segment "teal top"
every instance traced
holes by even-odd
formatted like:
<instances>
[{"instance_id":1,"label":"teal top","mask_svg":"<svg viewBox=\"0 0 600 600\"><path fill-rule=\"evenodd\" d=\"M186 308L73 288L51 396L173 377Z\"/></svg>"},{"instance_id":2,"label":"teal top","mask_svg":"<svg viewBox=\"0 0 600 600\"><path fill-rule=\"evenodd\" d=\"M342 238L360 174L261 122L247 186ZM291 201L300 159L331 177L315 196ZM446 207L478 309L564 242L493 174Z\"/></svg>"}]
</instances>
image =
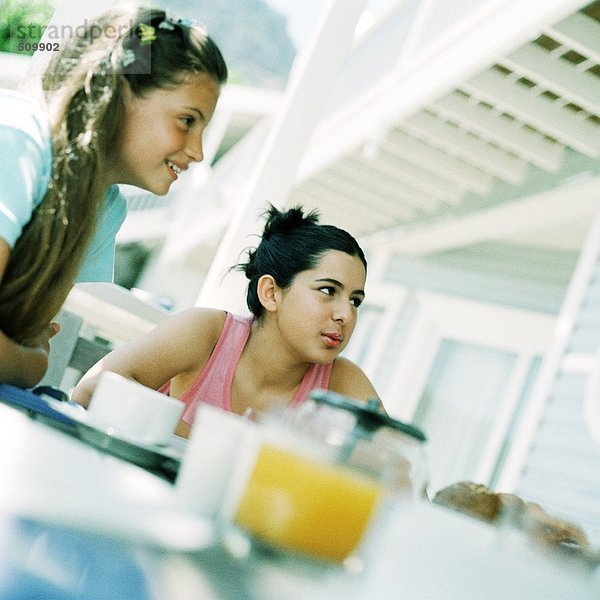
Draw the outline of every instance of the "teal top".
<instances>
[{"instance_id":1,"label":"teal top","mask_svg":"<svg viewBox=\"0 0 600 600\"><path fill-rule=\"evenodd\" d=\"M30 219L33 211L43 199L49 183L52 163L52 150L49 119L45 111L33 99L13 90L0 90L0 235L12 248ZM107 189L102 213L96 232L82 264L76 281L113 282L116 235L126 216L126 202L116 184Z\"/></svg>"}]
</instances>

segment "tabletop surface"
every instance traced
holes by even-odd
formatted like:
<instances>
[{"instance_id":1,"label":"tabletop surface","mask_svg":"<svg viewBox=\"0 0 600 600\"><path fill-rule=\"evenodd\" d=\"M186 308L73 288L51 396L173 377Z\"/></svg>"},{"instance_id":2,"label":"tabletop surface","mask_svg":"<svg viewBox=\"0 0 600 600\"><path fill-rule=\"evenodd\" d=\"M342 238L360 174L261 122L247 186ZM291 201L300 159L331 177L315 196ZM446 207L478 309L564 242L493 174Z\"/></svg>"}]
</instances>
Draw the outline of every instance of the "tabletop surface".
<instances>
[{"instance_id":1,"label":"tabletop surface","mask_svg":"<svg viewBox=\"0 0 600 600\"><path fill-rule=\"evenodd\" d=\"M254 549L240 554L223 545L213 522L178 507L172 483L120 458L115 458L0 402L0 598L21 598L113 600L117 598L140 600L306 599L435 598L485 599L528 598L576 598L583 600L600 597L600 578L547 557L527 546L521 538L428 503L390 508L375 529L366 547L368 560L364 571L353 575L336 566L320 564Z\"/></svg>"}]
</instances>

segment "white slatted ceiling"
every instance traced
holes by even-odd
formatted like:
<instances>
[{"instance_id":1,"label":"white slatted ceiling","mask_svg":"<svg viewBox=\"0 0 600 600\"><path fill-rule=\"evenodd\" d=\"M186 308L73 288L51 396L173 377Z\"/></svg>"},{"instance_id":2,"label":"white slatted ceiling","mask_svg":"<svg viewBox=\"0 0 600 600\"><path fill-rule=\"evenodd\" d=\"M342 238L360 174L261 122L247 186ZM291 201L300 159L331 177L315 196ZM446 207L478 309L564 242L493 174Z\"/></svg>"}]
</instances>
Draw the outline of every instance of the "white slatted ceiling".
<instances>
[{"instance_id":1,"label":"white slatted ceiling","mask_svg":"<svg viewBox=\"0 0 600 600\"><path fill-rule=\"evenodd\" d=\"M479 168L449 154L425 142L398 129L394 129L389 133L388 140L389 147L384 145L384 149L390 148L397 157L405 160L409 165L418 164L423 168L436 173L447 181L455 183L465 189L481 195L486 194L491 188L493 177Z\"/></svg>"},{"instance_id":2,"label":"white slatted ceiling","mask_svg":"<svg viewBox=\"0 0 600 600\"><path fill-rule=\"evenodd\" d=\"M448 120L434 113L435 109L426 109L412 116L404 124L411 130L416 130L418 136L430 138L432 144L438 144L447 151L499 179L516 185L521 182L525 174L527 163L516 155L503 149L483 138L474 131L466 130L453 120Z\"/></svg>"},{"instance_id":3,"label":"white slatted ceiling","mask_svg":"<svg viewBox=\"0 0 600 600\"><path fill-rule=\"evenodd\" d=\"M338 223L347 209L341 198L361 203L366 210L358 211L351 230L359 236L381 230L382 220L389 228L434 218L460 207L465 200L479 197L483 206L496 183L520 186L531 167L552 174L560 170L567 149L594 159L600 157L600 24L597 3L545 29L537 39L498 58L495 65L457 85L455 89L409 117L391 125L378 142L376 149L358 148L296 187L289 202L306 202L319 208L327 220ZM336 182L338 197L332 201L331 189Z\"/></svg>"},{"instance_id":4,"label":"white slatted ceiling","mask_svg":"<svg viewBox=\"0 0 600 600\"><path fill-rule=\"evenodd\" d=\"M588 56L590 61L600 66L600 38L598 34L597 24L592 17L587 15L583 12L577 12L555 25L547 29L547 35L558 43L573 50L583 56Z\"/></svg>"},{"instance_id":5,"label":"white slatted ceiling","mask_svg":"<svg viewBox=\"0 0 600 600\"><path fill-rule=\"evenodd\" d=\"M496 108L479 101L465 93L457 91L446 96L432 105L433 110L442 117L450 120L454 120L461 126L472 131L477 131L481 138L485 139L501 148L519 155L525 160L544 170L556 172L559 168L563 158L564 148L561 144L554 142L530 128L523 127L523 125Z\"/></svg>"}]
</instances>

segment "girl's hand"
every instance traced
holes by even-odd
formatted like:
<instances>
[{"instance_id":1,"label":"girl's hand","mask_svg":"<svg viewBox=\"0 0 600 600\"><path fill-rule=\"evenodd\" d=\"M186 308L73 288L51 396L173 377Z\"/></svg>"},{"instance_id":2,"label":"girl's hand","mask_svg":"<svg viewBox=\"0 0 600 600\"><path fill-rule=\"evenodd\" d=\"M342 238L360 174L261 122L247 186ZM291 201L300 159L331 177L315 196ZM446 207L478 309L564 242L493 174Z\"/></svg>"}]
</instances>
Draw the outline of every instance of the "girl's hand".
<instances>
[{"instance_id":1,"label":"girl's hand","mask_svg":"<svg viewBox=\"0 0 600 600\"><path fill-rule=\"evenodd\" d=\"M47 356L50 350L49 340L57 334L60 330L60 325L56 322L51 322L43 332L37 336L21 341L22 345L32 349L39 349L44 351Z\"/></svg>"},{"instance_id":2,"label":"girl's hand","mask_svg":"<svg viewBox=\"0 0 600 600\"><path fill-rule=\"evenodd\" d=\"M24 388L31 388L38 384L43 377L48 367L49 340L60 331L60 326L56 323L49 323L43 332L36 336L26 340L16 341L8 337L0 330L0 382L9 384Z\"/></svg>"}]
</instances>

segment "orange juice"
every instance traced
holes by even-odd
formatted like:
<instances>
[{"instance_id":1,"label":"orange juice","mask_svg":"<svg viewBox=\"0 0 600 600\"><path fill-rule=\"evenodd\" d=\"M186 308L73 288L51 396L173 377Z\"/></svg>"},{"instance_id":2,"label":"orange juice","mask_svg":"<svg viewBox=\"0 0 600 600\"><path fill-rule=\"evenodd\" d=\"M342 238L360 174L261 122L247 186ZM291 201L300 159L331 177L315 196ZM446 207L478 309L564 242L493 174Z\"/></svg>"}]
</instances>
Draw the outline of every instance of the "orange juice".
<instances>
[{"instance_id":1,"label":"orange juice","mask_svg":"<svg viewBox=\"0 0 600 600\"><path fill-rule=\"evenodd\" d=\"M235 518L236 523L261 539L280 547L339 561L344 560L360 543L382 493L382 485L374 479L345 467L308 459L295 453L265 444L260 450L247 486L242 495Z\"/></svg>"}]
</instances>

